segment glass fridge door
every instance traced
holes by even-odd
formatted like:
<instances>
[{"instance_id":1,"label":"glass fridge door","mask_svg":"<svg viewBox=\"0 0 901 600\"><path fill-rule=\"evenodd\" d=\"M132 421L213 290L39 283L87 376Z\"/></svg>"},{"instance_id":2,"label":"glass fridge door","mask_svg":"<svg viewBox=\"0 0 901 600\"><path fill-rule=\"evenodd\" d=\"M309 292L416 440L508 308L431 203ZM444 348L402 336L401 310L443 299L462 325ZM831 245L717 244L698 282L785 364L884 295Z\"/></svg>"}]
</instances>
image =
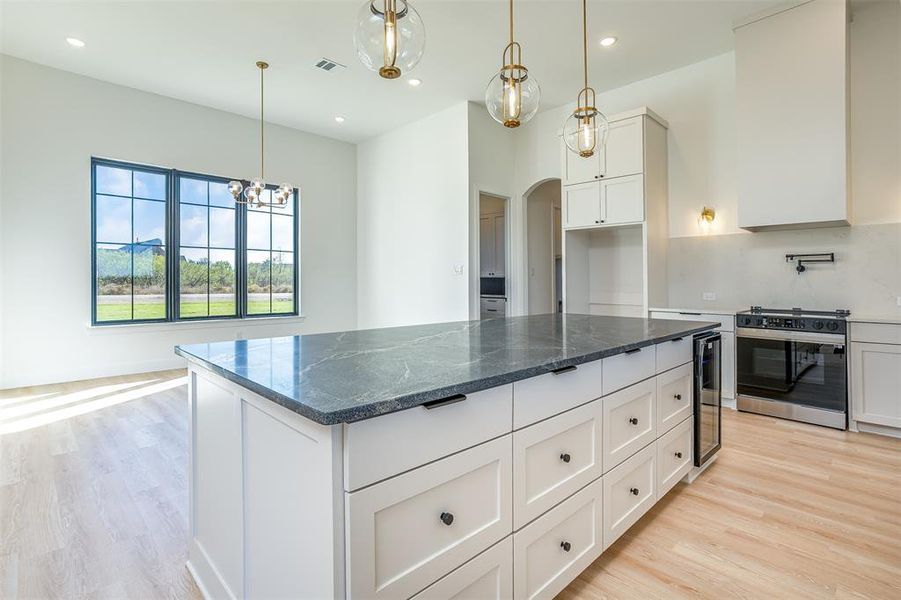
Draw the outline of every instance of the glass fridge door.
<instances>
[{"instance_id":1,"label":"glass fridge door","mask_svg":"<svg viewBox=\"0 0 901 600\"><path fill-rule=\"evenodd\" d=\"M695 446L695 466L702 466L721 447L721 338L718 334L712 336L695 339L695 431L696 435Z\"/></svg>"}]
</instances>

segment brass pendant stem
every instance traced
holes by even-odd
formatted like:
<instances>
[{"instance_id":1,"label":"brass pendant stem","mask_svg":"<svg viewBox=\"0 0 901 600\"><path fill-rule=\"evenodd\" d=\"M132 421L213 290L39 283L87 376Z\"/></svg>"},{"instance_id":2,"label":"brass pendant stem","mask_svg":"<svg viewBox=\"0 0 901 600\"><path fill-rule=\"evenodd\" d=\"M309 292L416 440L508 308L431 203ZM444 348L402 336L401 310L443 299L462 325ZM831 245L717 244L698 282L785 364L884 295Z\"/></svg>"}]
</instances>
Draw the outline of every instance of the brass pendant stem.
<instances>
[{"instance_id":1,"label":"brass pendant stem","mask_svg":"<svg viewBox=\"0 0 901 600\"><path fill-rule=\"evenodd\" d=\"M260 162L261 160L260 175L261 179L265 180L264 165L264 84L264 71L266 67L260 66L260 133Z\"/></svg>"},{"instance_id":2,"label":"brass pendant stem","mask_svg":"<svg viewBox=\"0 0 901 600\"><path fill-rule=\"evenodd\" d=\"M513 0L510 0L509 5L509 19L510 41L511 46L514 42L514 27L513 4Z\"/></svg>"},{"instance_id":3,"label":"brass pendant stem","mask_svg":"<svg viewBox=\"0 0 901 600\"><path fill-rule=\"evenodd\" d=\"M587 0L583 0L582 4L583 12L583 62L584 88L588 88L588 63L587 40Z\"/></svg>"}]
</instances>

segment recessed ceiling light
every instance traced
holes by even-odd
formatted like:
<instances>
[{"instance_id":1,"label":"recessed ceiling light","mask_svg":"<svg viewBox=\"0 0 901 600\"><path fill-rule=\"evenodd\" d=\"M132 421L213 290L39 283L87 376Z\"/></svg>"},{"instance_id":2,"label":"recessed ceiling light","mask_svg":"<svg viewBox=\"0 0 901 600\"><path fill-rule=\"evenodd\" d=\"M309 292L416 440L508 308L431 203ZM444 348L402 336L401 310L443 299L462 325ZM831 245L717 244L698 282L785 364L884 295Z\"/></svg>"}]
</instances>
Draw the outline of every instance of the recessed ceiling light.
<instances>
[{"instance_id":1,"label":"recessed ceiling light","mask_svg":"<svg viewBox=\"0 0 901 600\"><path fill-rule=\"evenodd\" d=\"M615 37L605 37L600 40L600 44L604 47L608 47L612 46L617 43L617 38Z\"/></svg>"},{"instance_id":2,"label":"recessed ceiling light","mask_svg":"<svg viewBox=\"0 0 901 600\"><path fill-rule=\"evenodd\" d=\"M343 123L345 120L346 119L342 116L335 116L334 118L337 123Z\"/></svg>"},{"instance_id":3,"label":"recessed ceiling light","mask_svg":"<svg viewBox=\"0 0 901 600\"><path fill-rule=\"evenodd\" d=\"M85 46L85 42L77 38L71 37L67 37L66 42L71 46L77 48L82 48Z\"/></svg>"},{"instance_id":4,"label":"recessed ceiling light","mask_svg":"<svg viewBox=\"0 0 901 600\"><path fill-rule=\"evenodd\" d=\"M415 87L416 87L420 86L422 82L421 80L416 78L413 78L408 80L409 85Z\"/></svg>"}]
</instances>

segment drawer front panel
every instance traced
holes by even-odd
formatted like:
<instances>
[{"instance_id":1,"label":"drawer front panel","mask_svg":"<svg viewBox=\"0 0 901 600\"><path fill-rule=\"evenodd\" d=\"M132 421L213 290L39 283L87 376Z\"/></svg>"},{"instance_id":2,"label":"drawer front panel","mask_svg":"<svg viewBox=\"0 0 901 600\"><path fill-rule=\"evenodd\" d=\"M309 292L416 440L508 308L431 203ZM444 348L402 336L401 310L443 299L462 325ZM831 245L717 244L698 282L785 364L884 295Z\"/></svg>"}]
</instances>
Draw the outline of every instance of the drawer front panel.
<instances>
[{"instance_id":1,"label":"drawer front panel","mask_svg":"<svg viewBox=\"0 0 901 600\"><path fill-rule=\"evenodd\" d=\"M656 345L656 372L660 373L692 361L692 336L688 336L660 343Z\"/></svg>"},{"instance_id":2,"label":"drawer front panel","mask_svg":"<svg viewBox=\"0 0 901 600\"><path fill-rule=\"evenodd\" d=\"M658 500L662 497L691 470L693 463L693 418L689 417L656 441L657 455L657 486Z\"/></svg>"},{"instance_id":3,"label":"drawer front panel","mask_svg":"<svg viewBox=\"0 0 901 600\"><path fill-rule=\"evenodd\" d=\"M514 528L518 529L543 513L602 474L602 402L598 400L513 433L514 503Z\"/></svg>"},{"instance_id":4,"label":"drawer front panel","mask_svg":"<svg viewBox=\"0 0 901 600\"><path fill-rule=\"evenodd\" d=\"M901 324L888 324L872 323L854 322L849 324L850 328L850 336L853 341L901 345Z\"/></svg>"},{"instance_id":5,"label":"drawer front panel","mask_svg":"<svg viewBox=\"0 0 901 600\"><path fill-rule=\"evenodd\" d=\"M352 491L414 468L442 457L502 435L511 431L512 397L512 384L467 394L465 400L430 409L417 407L345 425L345 441L344 465L345 491Z\"/></svg>"},{"instance_id":6,"label":"drawer front panel","mask_svg":"<svg viewBox=\"0 0 901 600\"><path fill-rule=\"evenodd\" d=\"M603 547L603 481L597 480L523 529L514 534L514 598L521 600L552 598L600 555Z\"/></svg>"},{"instance_id":7,"label":"drawer front panel","mask_svg":"<svg viewBox=\"0 0 901 600\"><path fill-rule=\"evenodd\" d=\"M607 472L637 451L656 439L656 379L648 379L602 399L603 407L603 470Z\"/></svg>"},{"instance_id":8,"label":"drawer front panel","mask_svg":"<svg viewBox=\"0 0 901 600\"><path fill-rule=\"evenodd\" d=\"M550 373L515 382L513 386L513 417L514 429L518 429L585 403L600 397L602 389L602 361L595 361L578 365L575 369L567 368L556 373Z\"/></svg>"},{"instance_id":9,"label":"drawer front panel","mask_svg":"<svg viewBox=\"0 0 901 600\"><path fill-rule=\"evenodd\" d=\"M650 444L603 477L604 489L604 549L608 547L641 517L657 500L656 484L656 444Z\"/></svg>"},{"instance_id":10,"label":"drawer front panel","mask_svg":"<svg viewBox=\"0 0 901 600\"><path fill-rule=\"evenodd\" d=\"M683 320L705 322L717 322L721 325L715 330L720 331L734 331L734 325L735 319L734 315L722 315L697 312L680 312L658 311L652 311L650 314L651 318L658 319Z\"/></svg>"},{"instance_id":11,"label":"drawer front panel","mask_svg":"<svg viewBox=\"0 0 901 600\"><path fill-rule=\"evenodd\" d=\"M506 436L345 496L347 507L347 566L349 596L359 598L389 598L411 596L507 535L512 529L511 456L511 436Z\"/></svg>"},{"instance_id":12,"label":"drawer front panel","mask_svg":"<svg viewBox=\"0 0 901 600\"><path fill-rule=\"evenodd\" d=\"M413 600L506 600L513 596L513 545L512 534L413 597Z\"/></svg>"},{"instance_id":13,"label":"drawer front panel","mask_svg":"<svg viewBox=\"0 0 901 600\"><path fill-rule=\"evenodd\" d=\"M656 346L649 346L627 354L622 354L603 359L603 396L637 382L654 376L656 371Z\"/></svg>"},{"instance_id":14,"label":"drawer front panel","mask_svg":"<svg viewBox=\"0 0 901 600\"><path fill-rule=\"evenodd\" d=\"M693 374L693 363L689 363L661 374L657 376L657 435L660 436L684 420L692 414Z\"/></svg>"}]
</instances>

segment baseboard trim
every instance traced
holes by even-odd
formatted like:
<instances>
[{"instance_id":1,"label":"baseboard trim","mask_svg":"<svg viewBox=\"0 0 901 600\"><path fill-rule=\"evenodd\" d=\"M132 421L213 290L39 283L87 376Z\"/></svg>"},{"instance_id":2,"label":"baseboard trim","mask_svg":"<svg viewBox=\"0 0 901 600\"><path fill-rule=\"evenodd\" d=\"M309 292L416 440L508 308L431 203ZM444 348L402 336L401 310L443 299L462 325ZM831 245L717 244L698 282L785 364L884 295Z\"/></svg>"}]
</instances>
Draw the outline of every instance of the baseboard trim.
<instances>
[{"instance_id":1,"label":"baseboard trim","mask_svg":"<svg viewBox=\"0 0 901 600\"><path fill-rule=\"evenodd\" d=\"M856 423L858 432L876 434L901 439L901 429L891 427L877 424L873 424L857 421Z\"/></svg>"},{"instance_id":2,"label":"baseboard trim","mask_svg":"<svg viewBox=\"0 0 901 600\"><path fill-rule=\"evenodd\" d=\"M202 546L192 538L189 542L189 557L186 563L186 567L197 585L203 597L208 600L223 598L236 599L236 597L224 581L216 568L212 563Z\"/></svg>"}]
</instances>

